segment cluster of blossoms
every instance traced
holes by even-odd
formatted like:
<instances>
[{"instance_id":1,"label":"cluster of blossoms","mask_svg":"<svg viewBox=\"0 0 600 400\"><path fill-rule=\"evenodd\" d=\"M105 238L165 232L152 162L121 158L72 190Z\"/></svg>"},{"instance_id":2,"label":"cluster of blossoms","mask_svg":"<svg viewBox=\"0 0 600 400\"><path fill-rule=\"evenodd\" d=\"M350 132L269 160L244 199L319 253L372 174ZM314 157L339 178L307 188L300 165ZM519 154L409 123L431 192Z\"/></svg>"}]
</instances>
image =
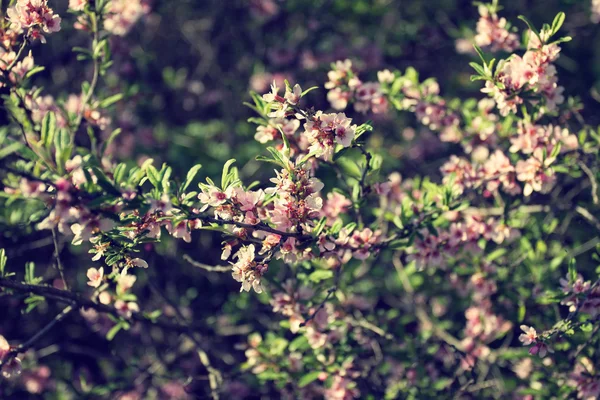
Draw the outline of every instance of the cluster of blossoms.
<instances>
[{"instance_id":1,"label":"cluster of blossoms","mask_svg":"<svg viewBox=\"0 0 600 400\"><path fill-rule=\"evenodd\" d=\"M590 281L585 281L579 273L573 282L570 282L569 277L563 278L560 279L561 289L562 292L567 295L561 302L561 304L569 307L569 311L573 312L578 309L582 312L589 314L590 318L595 319L600 315L600 288L597 284L593 288Z\"/></svg>"},{"instance_id":2,"label":"cluster of blossoms","mask_svg":"<svg viewBox=\"0 0 600 400\"><path fill-rule=\"evenodd\" d=\"M357 126L351 124L352 120L343 113L339 113L325 114L319 111L304 124L305 134L310 145L309 151L317 157L321 157L326 161L331 160L335 149L335 145L338 144L344 147L350 147L354 139Z\"/></svg>"},{"instance_id":3,"label":"cluster of blossoms","mask_svg":"<svg viewBox=\"0 0 600 400\"><path fill-rule=\"evenodd\" d=\"M294 281L288 280L282 285L284 292L275 292L271 301L274 312L279 313L289 318L289 328L292 333L298 333L305 337L310 347L323 361L332 360L336 351L335 344L346 340L351 331L356 338L366 350L372 345L371 341L361 333L361 328L352 326L348 321L343 320L344 312L340 310L334 310L333 304L326 304L320 307L309 307L306 303L314 296L314 291L306 286L302 285L298 286ZM331 377L330 385L326 388L318 384L313 384L305 389L305 398L320 396L330 400L358 398L360 394L354 380L359 374L354 370L351 362L345 362L334 373L321 372L318 378L321 382ZM260 373L271 368L279 368L279 364L274 364L272 360L264 354L259 347L262 340L259 335L252 335L245 355L248 359L248 366L252 368L253 373ZM287 357L290 372L294 373L303 370L303 355L298 352L292 352ZM306 318L309 313L310 317Z\"/></svg>"},{"instance_id":4,"label":"cluster of blossoms","mask_svg":"<svg viewBox=\"0 0 600 400\"><path fill-rule=\"evenodd\" d=\"M148 0L110 0L106 9L106 13L104 17L103 26L106 31L117 36L125 36L142 17L150 12L150 6ZM69 9L74 12L83 12L89 4L89 0L69 0ZM89 18L85 15L81 14L74 25L76 29L85 30L89 30L90 26Z\"/></svg>"},{"instance_id":5,"label":"cluster of blossoms","mask_svg":"<svg viewBox=\"0 0 600 400\"><path fill-rule=\"evenodd\" d=\"M276 171L276 177L271 178L271 182L276 185L265 190L268 195L277 195L277 199L272 203L267 212L272 223L280 230L284 231L297 232L301 231L310 232L318 217L323 204L323 200L318 193L325 187L322 182L313 176L309 164L305 164L292 166L288 169L284 169Z\"/></svg>"},{"instance_id":6,"label":"cluster of blossoms","mask_svg":"<svg viewBox=\"0 0 600 400\"><path fill-rule=\"evenodd\" d=\"M332 70L328 72L328 77L329 81L325 84L325 88L329 90L327 97L333 108L337 110L342 110L346 108L349 103L353 103L356 111L363 113L369 111L376 113L386 113L388 106L388 102L381 89L381 84L390 82L394 80L393 74L388 70L380 72L378 75L379 82L362 82L352 69L352 62L347 59L343 61L338 61L332 65Z\"/></svg>"},{"instance_id":7,"label":"cluster of blossoms","mask_svg":"<svg viewBox=\"0 0 600 400\"><path fill-rule=\"evenodd\" d=\"M284 135L285 142L289 144L290 155L309 154L319 157L327 161L331 159L337 145L344 147L350 147L355 137L357 126L343 113L306 112L298 108L298 104L302 96L302 90L298 84L291 88L286 82L286 90L283 96L279 95L279 89L276 82L272 83L270 93L265 94L261 97L267 103L270 110L266 117L270 118L262 125L258 126L255 139L262 143L273 141ZM296 135L300 127L301 120L306 120L303 131ZM284 144L279 145L279 150L283 149Z\"/></svg>"},{"instance_id":8,"label":"cluster of blossoms","mask_svg":"<svg viewBox=\"0 0 600 400\"><path fill-rule=\"evenodd\" d=\"M108 12L104 21L104 29L113 34L119 36L125 36L138 21L138 20L149 12L149 5L147 1L143 0L111 0L108 8Z\"/></svg>"},{"instance_id":9,"label":"cluster of blossoms","mask_svg":"<svg viewBox=\"0 0 600 400\"><path fill-rule=\"evenodd\" d=\"M451 274L451 282L460 295L466 296L470 295L472 304L465 312L466 324L464 330L464 337L461 343L467 356L461 362L462 367L467 370L472 368L478 360L487 358L492 352L487 345L507 333L512 327L512 323L495 313L493 303L490 299L498 290L496 282L497 276L497 269L495 265L484 261L478 266L477 271L470 277L466 283L456 274Z\"/></svg>"},{"instance_id":10,"label":"cluster of blossoms","mask_svg":"<svg viewBox=\"0 0 600 400\"><path fill-rule=\"evenodd\" d=\"M16 62L15 61L17 54L13 51L7 51L2 47L0 45L0 88L5 86L4 80L8 79L11 84L15 85L20 83L24 79L28 72L35 68L34 59L30 51L27 56ZM7 75L7 70L14 62L14 64Z\"/></svg>"},{"instance_id":11,"label":"cluster of blossoms","mask_svg":"<svg viewBox=\"0 0 600 400\"><path fill-rule=\"evenodd\" d=\"M57 101L50 95L40 95L39 90L33 87L25 96L25 106L30 112L32 121L38 124L42 123L45 116L50 112L54 113L57 123L57 127L62 128L68 127L71 122L77 120L79 115L91 126L98 127L102 132L111 124L112 120L104 111L100 110L99 102L93 99L84 105L82 95L70 94L65 101Z\"/></svg>"},{"instance_id":12,"label":"cluster of blossoms","mask_svg":"<svg viewBox=\"0 0 600 400\"><path fill-rule=\"evenodd\" d=\"M542 30L539 38L534 32L529 32L529 39L526 52L522 57L514 54L506 60L499 62L494 79L486 82L485 87L480 91L487 93L495 99L499 111L502 116L517 112L517 107L522 104L529 95L537 96L535 102L540 97L543 101L543 106L546 112L553 112L557 110L557 106L564 102L563 87L558 85L558 79L556 75L556 67L552 64L559 57L560 47L556 44L546 44L552 32Z\"/></svg>"},{"instance_id":13,"label":"cluster of blossoms","mask_svg":"<svg viewBox=\"0 0 600 400\"><path fill-rule=\"evenodd\" d=\"M539 337L535 328L525 325L521 325L520 327L523 332L519 337L519 341L525 346L533 345L528 352L532 355L538 355L543 358L549 353L553 353L555 351L551 348L544 342Z\"/></svg>"},{"instance_id":14,"label":"cluster of blossoms","mask_svg":"<svg viewBox=\"0 0 600 400\"><path fill-rule=\"evenodd\" d=\"M583 357L576 365L573 371L569 376L568 384L577 389L577 399L592 400L600 398L600 379L597 374L596 370L597 366L587 357Z\"/></svg>"},{"instance_id":15,"label":"cluster of blossoms","mask_svg":"<svg viewBox=\"0 0 600 400\"><path fill-rule=\"evenodd\" d=\"M88 285L96 289L94 296L100 304L109 305L113 305L119 314L125 318L130 318L132 314L140 311L134 295L130 291L137 278L135 275L128 274L128 269L132 267L138 267L147 268L148 264L144 260L137 258L133 259L129 258L122 264L122 270L119 273L117 265L114 265L113 272L109 275L105 275L103 267L97 268L89 268L87 272ZM95 325L107 321L102 319L100 314L93 309L81 310L82 314L90 324ZM114 290L108 290L110 285L104 283L107 279L111 279L114 283Z\"/></svg>"},{"instance_id":16,"label":"cluster of blossoms","mask_svg":"<svg viewBox=\"0 0 600 400\"><path fill-rule=\"evenodd\" d=\"M514 195L521 193L521 188L516 182L524 183L522 193L527 196L534 192L547 193L553 186L556 179L555 174L551 166L555 162L555 157L549 156L557 150L568 151L577 149L579 145L576 136L570 133L566 128L550 125L545 126L523 122L519 122L517 134L510 137L511 146L509 150L512 153L520 153L528 158L519 160L514 164L502 151L498 149L488 157L489 151L484 147L477 148L485 153L481 156L478 151L473 153L474 163L462 157L452 156L441 168L446 183L453 182L461 193L466 188L483 188L485 196L490 196L502 187L503 191L509 194ZM476 157L486 161L477 163Z\"/></svg>"},{"instance_id":17,"label":"cluster of blossoms","mask_svg":"<svg viewBox=\"0 0 600 400\"><path fill-rule=\"evenodd\" d=\"M294 108L299 102L302 96L302 88L297 84L292 88L286 84L286 89L283 97L279 95L279 88L274 80L271 86L271 92L267 93L262 96L262 99L269 104L271 110L268 115L270 118L281 118L294 113Z\"/></svg>"},{"instance_id":18,"label":"cluster of blossoms","mask_svg":"<svg viewBox=\"0 0 600 400\"><path fill-rule=\"evenodd\" d=\"M26 36L32 39L41 39L42 43L46 41L42 33L51 33L60 31L61 17L53 13L52 9L48 7L47 0L17 0L15 5L7 9L7 17L11 24L10 28L19 33L24 32Z\"/></svg>"},{"instance_id":19,"label":"cluster of blossoms","mask_svg":"<svg viewBox=\"0 0 600 400\"><path fill-rule=\"evenodd\" d=\"M506 18L499 18L495 11L488 6L481 4L478 8L480 16L476 27L477 33L475 37L475 43L481 47L492 52L503 51L511 53L520 47L518 35L509 31Z\"/></svg>"},{"instance_id":20,"label":"cluster of blossoms","mask_svg":"<svg viewBox=\"0 0 600 400\"><path fill-rule=\"evenodd\" d=\"M250 244L239 249L233 257L236 261L233 265L233 270L232 275L235 280L242 283L241 291L249 291L251 287L257 293L262 293L263 289L261 285L261 278L267 270L267 265L255 261L255 248L253 244Z\"/></svg>"},{"instance_id":21,"label":"cluster of blossoms","mask_svg":"<svg viewBox=\"0 0 600 400\"><path fill-rule=\"evenodd\" d=\"M303 303L315 296L314 295L314 290L304 285L302 285L297 288L295 282L291 280L287 280L282 286L284 292L275 292L271 300L271 304L273 307L273 312L281 314L289 318L290 332L297 333L301 325L305 320L304 315L308 314L308 307Z\"/></svg>"},{"instance_id":22,"label":"cluster of blossoms","mask_svg":"<svg viewBox=\"0 0 600 400\"><path fill-rule=\"evenodd\" d=\"M418 269L423 269L427 267L445 267L449 258L455 258L460 254L467 254L471 257L475 254L481 253L482 249L478 245L479 239L491 240L500 244L515 237L517 232L493 218L485 220L477 215L466 215L463 221L457 222L452 222L448 228L443 230L439 229L437 236L426 230L420 231L420 237L416 239L408 257L409 262L414 260Z\"/></svg>"}]
</instances>

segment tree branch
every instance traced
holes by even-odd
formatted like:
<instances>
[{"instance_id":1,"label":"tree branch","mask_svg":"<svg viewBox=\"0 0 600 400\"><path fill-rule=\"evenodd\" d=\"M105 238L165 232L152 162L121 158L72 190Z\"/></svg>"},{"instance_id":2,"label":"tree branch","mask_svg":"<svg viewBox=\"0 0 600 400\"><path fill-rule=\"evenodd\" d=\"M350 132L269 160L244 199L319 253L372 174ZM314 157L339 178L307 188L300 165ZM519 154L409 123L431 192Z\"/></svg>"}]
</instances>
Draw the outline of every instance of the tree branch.
<instances>
[{"instance_id":1,"label":"tree branch","mask_svg":"<svg viewBox=\"0 0 600 400\"><path fill-rule=\"evenodd\" d=\"M182 333L186 333L191 329L195 331L205 331L207 330L196 326L188 326L166 320L153 319L146 316L142 313L133 313L130 318L125 318L113 307L99 303L84 297L77 293L58 289L50 286L26 284L4 278L0 278L0 287L6 288L25 293L31 293L61 302L66 303L79 308L86 308L93 309L99 312L109 314L132 321L136 321L160 327L164 329Z\"/></svg>"}]
</instances>

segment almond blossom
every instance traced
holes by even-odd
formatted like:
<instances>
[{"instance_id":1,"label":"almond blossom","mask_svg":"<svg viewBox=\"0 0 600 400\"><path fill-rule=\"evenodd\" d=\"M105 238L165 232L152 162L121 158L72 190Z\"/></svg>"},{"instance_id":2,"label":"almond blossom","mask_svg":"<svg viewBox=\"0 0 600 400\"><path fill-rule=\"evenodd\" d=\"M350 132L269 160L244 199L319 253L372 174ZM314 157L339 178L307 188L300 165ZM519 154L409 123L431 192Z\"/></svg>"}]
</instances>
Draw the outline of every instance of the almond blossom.
<instances>
[{"instance_id":1,"label":"almond blossom","mask_svg":"<svg viewBox=\"0 0 600 400\"><path fill-rule=\"evenodd\" d=\"M138 304L135 302L128 302L121 300L116 300L114 306L120 315L121 315L126 318L130 318L131 317L133 313L138 313L140 310Z\"/></svg>"},{"instance_id":2,"label":"almond blossom","mask_svg":"<svg viewBox=\"0 0 600 400\"><path fill-rule=\"evenodd\" d=\"M489 47L490 51L495 52L499 51L512 52L519 48L519 39L517 35L507 30L507 22L505 18L499 18L494 10L490 10L490 7L483 5L479 5L478 10L480 15L480 19L477 23L477 34L475 37L475 43L481 47Z\"/></svg>"},{"instance_id":3,"label":"almond blossom","mask_svg":"<svg viewBox=\"0 0 600 400\"><path fill-rule=\"evenodd\" d=\"M10 346L8 342L5 338L4 336L0 335L0 361L3 360L10 351Z\"/></svg>"},{"instance_id":4,"label":"almond blossom","mask_svg":"<svg viewBox=\"0 0 600 400\"><path fill-rule=\"evenodd\" d=\"M93 268L89 268L87 272L87 276L89 280L87 283L90 287L98 288L102 283L104 275L104 269L105 268L101 267L99 269Z\"/></svg>"},{"instance_id":5,"label":"almond blossom","mask_svg":"<svg viewBox=\"0 0 600 400\"><path fill-rule=\"evenodd\" d=\"M339 144L343 147L350 147L355 136L356 125L351 125L352 120L343 113L333 114L324 114L319 110L315 115L312 120L304 124L305 134L310 144L309 151L319 157L321 157L325 160L331 160L335 148L335 144Z\"/></svg>"},{"instance_id":6,"label":"almond blossom","mask_svg":"<svg viewBox=\"0 0 600 400\"><path fill-rule=\"evenodd\" d=\"M150 12L146 4L141 0L111 0L108 6L108 12L104 21L104 29L113 34L119 36L124 36L128 33L141 17Z\"/></svg>"},{"instance_id":7,"label":"almond blossom","mask_svg":"<svg viewBox=\"0 0 600 400\"><path fill-rule=\"evenodd\" d=\"M251 287L257 293L262 293L263 289L261 283L261 278L267 270L267 265L257 263L255 260L255 248L253 244L250 244L239 249L237 253L233 257L238 260L234 263L231 263L233 268L232 277L237 281L243 283L239 291L250 291Z\"/></svg>"},{"instance_id":8,"label":"almond blossom","mask_svg":"<svg viewBox=\"0 0 600 400\"><path fill-rule=\"evenodd\" d=\"M520 341L525 345L529 345L535 342L536 342L538 336L536 330L532 327L525 325L521 325L520 328L524 333L519 336L519 341Z\"/></svg>"},{"instance_id":9,"label":"almond blossom","mask_svg":"<svg viewBox=\"0 0 600 400\"><path fill-rule=\"evenodd\" d=\"M17 0L15 5L7 9L7 15L8 19L11 23L11 28L17 31L26 31L34 39L39 38L44 42L46 41L41 32L47 33L51 33L60 31L61 18L57 15L55 15L52 9L48 7L47 0Z\"/></svg>"}]
</instances>

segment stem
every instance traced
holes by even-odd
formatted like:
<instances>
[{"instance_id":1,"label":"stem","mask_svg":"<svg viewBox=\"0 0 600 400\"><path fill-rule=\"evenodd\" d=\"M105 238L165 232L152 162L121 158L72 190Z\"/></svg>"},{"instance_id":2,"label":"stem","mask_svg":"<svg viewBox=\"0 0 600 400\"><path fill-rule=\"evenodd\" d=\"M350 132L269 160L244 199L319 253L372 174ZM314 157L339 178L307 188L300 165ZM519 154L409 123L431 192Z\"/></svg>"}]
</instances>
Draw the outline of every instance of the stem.
<instances>
[{"instance_id":1,"label":"stem","mask_svg":"<svg viewBox=\"0 0 600 400\"><path fill-rule=\"evenodd\" d=\"M203 347L195 336L193 331L189 328L183 334L189 338L196 346L196 350L198 354L200 361L208 371L209 375L209 384L211 391L211 397L215 400L219 400L219 387L222 383L222 377L220 371L212 367L207 353L201 348ZM150 276L148 281L153 289L175 310L177 320L186 326L189 326L185 317L179 308L179 306L160 290L155 283L155 279Z\"/></svg>"},{"instance_id":2,"label":"stem","mask_svg":"<svg viewBox=\"0 0 600 400\"><path fill-rule=\"evenodd\" d=\"M98 44L99 35L98 28L98 15L94 13L90 17L91 23L91 27L93 35L92 45L93 63L93 74L89 89L85 94L82 91L82 100L79 112L73 128L73 133L77 132L82 120L85 109L92 97L98 83L99 75L99 57L96 53L95 50Z\"/></svg>"},{"instance_id":3,"label":"stem","mask_svg":"<svg viewBox=\"0 0 600 400\"><path fill-rule=\"evenodd\" d=\"M279 235L283 237L293 237L298 239L301 241L310 240L314 239L313 236L300 233L296 232L285 232L272 228L268 225L262 222L255 225L249 224L244 223L232 220L223 220L212 217L194 214L192 214L192 217L199 219L205 222L215 223L221 225L234 225L238 227L260 231L263 231Z\"/></svg>"},{"instance_id":4,"label":"stem","mask_svg":"<svg viewBox=\"0 0 600 400\"><path fill-rule=\"evenodd\" d=\"M8 362L18 355L16 354L25 352L29 349L42 337L48 332L57 324L65 318L74 308L71 304L65 308L51 321L28 340L10 351L6 357L0 361L0 367Z\"/></svg>"},{"instance_id":5,"label":"stem","mask_svg":"<svg viewBox=\"0 0 600 400\"><path fill-rule=\"evenodd\" d=\"M197 267L206 270L210 272L231 272L231 267L229 266L210 266L199 262L194 260L188 255L186 254L187 255L183 255L183 259L188 262L195 267Z\"/></svg>"},{"instance_id":6,"label":"stem","mask_svg":"<svg viewBox=\"0 0 600 400\"><path fill-rule=\"evenodd\" d=\"M55 256L58 270L62 280L65 289L69 291L69 287L65 278L63 265L60 258L59 251L58 240L57 235L56 228L52 229L53 242L55 250Z\"/></svg>"},{"instance_id":7,"label":"stem","mask_svg":"<svg viewBox=\"0 0 600 400\"><path fill-rule=\"evenodd\" d=\"M24 37L21 45L16 55L14 60L9 64L4 72L4 73L8 78L9 73L19 60L22 54L26 47L27 43L27 39Z\"/></svg>"},{"instance_id":8,"label":"stem","mask_svg":"<svg viewBox=\"0 0 600 400\"><path fill-rule=\"evenodd\" d=\"M110 314L131 321L136 321L145 323L181 333L186 332L190 329L197 331L206 330L196 326L186 326L166 320L151 319L142 313L134 313L128 318L124 317L113 307L99 303L84 297L77 293L65 290L57 289L50 286L26 284L4 278L0 278L0 287L7 288L25 293L32 293L61 302L70 304L79 308L90 308L102 313Z\"/></svg>"}]
</instances>

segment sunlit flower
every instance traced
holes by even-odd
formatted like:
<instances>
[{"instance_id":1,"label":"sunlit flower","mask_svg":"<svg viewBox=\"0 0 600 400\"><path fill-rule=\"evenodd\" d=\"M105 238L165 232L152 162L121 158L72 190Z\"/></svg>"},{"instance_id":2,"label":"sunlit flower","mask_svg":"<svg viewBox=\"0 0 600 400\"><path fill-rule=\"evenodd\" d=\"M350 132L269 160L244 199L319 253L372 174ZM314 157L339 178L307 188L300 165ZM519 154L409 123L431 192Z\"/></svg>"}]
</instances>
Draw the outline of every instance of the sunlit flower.
<instances>
[{"instance_id":1,"label":"sunlit flower","mask_svg":"<svg viewBox=\"0 0 600 400\"><path fill-rule=\"evenodd\" d=\"M98 268L100 269L93 268L89 268L87 272L87 276L89 280L87 284L92 287L97 288L102 284L103 277L104 275L104 271L103 267Z\"/></svg>"}]
</instances>

